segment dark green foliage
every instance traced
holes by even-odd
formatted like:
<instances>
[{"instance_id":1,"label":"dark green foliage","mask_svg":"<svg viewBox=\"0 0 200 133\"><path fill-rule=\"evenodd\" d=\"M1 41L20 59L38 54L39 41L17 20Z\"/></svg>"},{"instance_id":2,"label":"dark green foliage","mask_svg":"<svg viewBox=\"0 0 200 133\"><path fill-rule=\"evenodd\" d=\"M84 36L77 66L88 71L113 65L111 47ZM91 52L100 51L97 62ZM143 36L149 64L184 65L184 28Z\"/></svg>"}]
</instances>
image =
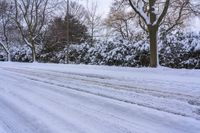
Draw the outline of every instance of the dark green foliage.
<instances>
[{"instance_id":1,"label":"dark green foliage","mask_svg":"<svg viewBox=\"0 0 200 133\"><path fill-rule=\"evenodd\" d=\"M87 41L89 37L87 31L87 27L84 25L72 15L69 15L69 22L66 15L64 19L60 18L55 18L48 27L48 29L45 40L43 52L41 53L46 54L52 53L50 54L53 54L48 56L52 56L61 51L66 47L67 43L67 35L69 30L69 42L70 45L75 44L79 44ZM69 23L69 29L68 28L67 23Z\"/></svg>"}]
</instances>

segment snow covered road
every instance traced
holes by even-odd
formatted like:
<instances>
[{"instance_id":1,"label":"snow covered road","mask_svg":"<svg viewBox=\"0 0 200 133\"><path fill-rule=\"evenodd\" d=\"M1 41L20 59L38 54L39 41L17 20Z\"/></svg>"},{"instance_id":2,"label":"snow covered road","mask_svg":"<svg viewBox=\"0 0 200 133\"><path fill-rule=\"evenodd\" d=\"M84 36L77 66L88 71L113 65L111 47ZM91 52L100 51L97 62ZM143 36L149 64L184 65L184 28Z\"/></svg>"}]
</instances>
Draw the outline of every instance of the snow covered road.
<instances>
[{"instance_id":1,"label":"snow covered road","mask_svg":"<svg viewBox=\"0 0 200 133\"><path fill-rule=\"evenodd\" d=\"M200 71L196 70L176 70L164 68L154 69L141 68L143 69L95 66L75 65L36 64L14 63L0 63L0 133L90 133L178 133L199 133L200 129Z\"/></svg>"}]
</instances>

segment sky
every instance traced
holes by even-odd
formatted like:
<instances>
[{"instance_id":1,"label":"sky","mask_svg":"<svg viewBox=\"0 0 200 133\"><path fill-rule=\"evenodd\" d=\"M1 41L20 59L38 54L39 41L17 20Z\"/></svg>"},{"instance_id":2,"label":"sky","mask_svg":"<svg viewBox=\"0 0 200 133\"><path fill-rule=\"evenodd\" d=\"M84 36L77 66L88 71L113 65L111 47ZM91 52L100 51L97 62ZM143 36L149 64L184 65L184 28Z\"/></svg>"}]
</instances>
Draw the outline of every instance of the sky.
<instances>
[{"instance_id":1,"label":"sky","mask_svg":"<svg viewBox=\"0 0 200 133\"><path fill-rule=\"evenodd\" d=\"M196 17L197 18L193 18L190 22L190 26L191 24L190 28L193 32L194 31L200 32L200 18Z\"/></svg>"},{"instance_id":2,"label":"sky","mask_svg":"<svg viewBox=\"0 0 200 133\"><path fill-rule=\"evenodd\" d=\"M113 0L88 0L89 3L96 2L98 5L98 13L103 16L105 17L108 13L110 9L111 3L112 5ZM86 5L87 1L86 3L87 0L80 0L80 2Z\"/></svg>"},{"instance_id":3,"label":"sky","mask_svg":"<svg viewBox=\"0 0 200 133\"><path fill-rule=\"evenodd\" d=\"M88 0L89 3L96 2L97 2L98 6L98 13L104 17L106 17L109 12L111 4L112 4L113 0ZM200 29L200 19L196 17L195 19L194 17L188 25L188 29L192 30L193 31L198 31L199 33ZM82 5L86 5L87 1L86 3L87 0L78 0L82 3L84 4Z\"/></svg>"}]
</instances>

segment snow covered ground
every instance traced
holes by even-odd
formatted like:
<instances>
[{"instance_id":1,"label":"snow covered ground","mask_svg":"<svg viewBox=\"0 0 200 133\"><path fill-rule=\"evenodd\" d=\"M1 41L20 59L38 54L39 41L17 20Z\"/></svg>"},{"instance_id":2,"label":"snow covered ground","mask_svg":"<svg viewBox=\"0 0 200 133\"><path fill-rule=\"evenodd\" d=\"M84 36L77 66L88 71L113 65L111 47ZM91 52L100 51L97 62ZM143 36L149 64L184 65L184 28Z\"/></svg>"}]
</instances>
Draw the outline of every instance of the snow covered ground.
<instances>
[{"instance_id":1,"label":"snow covered ground","mask_svg":"<svg viewBox=\"0 0 200 133\"><path fill-rule=\"evenodd\" d=\"M199 133L200 129L200 70L179 70L164 68L153 69L149 68L128 68L100 66L72 65L42 64L10 63L0 63L0 133Z\"/></svg>"}]
</instances>

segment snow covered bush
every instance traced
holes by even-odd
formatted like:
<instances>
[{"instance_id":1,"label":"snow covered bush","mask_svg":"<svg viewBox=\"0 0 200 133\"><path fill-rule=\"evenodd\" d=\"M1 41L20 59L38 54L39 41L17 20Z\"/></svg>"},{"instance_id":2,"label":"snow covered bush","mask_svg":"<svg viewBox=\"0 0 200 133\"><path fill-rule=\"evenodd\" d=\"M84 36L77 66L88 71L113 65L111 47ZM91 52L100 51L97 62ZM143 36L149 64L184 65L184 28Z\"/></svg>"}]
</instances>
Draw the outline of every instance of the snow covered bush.
<instances>
[{"instance_id":1,"label":"snow covered bush","mask_svg":"<svg viewBox=\"0 0 200 133\"><path fill-rule=\"evenodd\" d=\"M149 59L150 59L148 39L143 39L141 40L129 41L118 39L114 39L110 41L98 41L92 46L85 43L78 45L71 45L69 52L69 59L70 63L75 64L81 64L104 65L110 65L123 66L138 67L149 66ZM173 68L189 68L189 69L193 68L200 69L200 33L188 32L183 32L177 31L171 33L164 37L159 40L159 53L160 65ZM62 50L54 53L49 54L49 53L41 55L42 60L48 62L60 63L64 63L66 50Z\"/></svg>"},{"instance_id":2,"label":"snow covered bush","mask_svg":"<svg viewBox=\"0 0 200 133\"><path fill-rule=\"evenodd\" d=\"M74 45L70 46L69 55L69 59L70 63L81 64L104 65L108 65L127 66L131 66L135 67L144 66L148 66L149 64L149 48L147 42L145 41L134 42L118 40L119 41L100 41L95 44L96 45L91 46L85 43L84 43L80 45ZM54 61L53 62L59 63L63 63L63 61L65 56L65 52L64 51L60 52L61 56L60 57L62 58L53 59ZM48 56L49 58L49 55L45 55Z\"/></svg>"},{"instance_id":3,"label":"snow covered bush","mask_svg":"<svg viewBox=\"0 0 200 133\"><path fill-rule=\"evenodd\" d=\"M10 46L11 61L18 62L32 62L32 52L30 48L31 47L29 47L26 45L21 45L17 43L16 44L12 44L11 48ZM41 48L40 46L37 46L36 49L37 52L36 57L38 59L40 58L40 54Z\"/></svg>"},{"instance_id":4,"label":"snow covered bush","mask_svg":"<svg viewBox=\"0 0 200 133\"><path fill-rule=\"evenodd\" d=\"M86 43L79 44L75 45L71 45L69 48L69 53L68 57L69 59L69 63L74 64L80 64L103 65L110 65L123 66L138 67L149 66L150 55L149 52L149 46L148 39L141 38L143 39L132 40L134 41L128 41L120 39L115 39L107 41L98 41L92 46ZM177 31L169 34L159 39L159 53L160 65L173 68L181 68L196 69L200 69L200 33L190 32L183 32ZM65 63L66 56L66 48L61 48L57 49L53 47L49 50L45 50L40 47L37 51L37 58L39 62ZM31 61L31 50L26 46L22 45L18 45L11 48L11 55L12 61L29 62ZM1 54L2 53L0 49Z\"/></svg>"},{"instance_id":5,"label":"snow covered bush","mask_svg":"<svg viewBox=\"0 0 200 133\"><path fill-rule=\"evenodd\" d=\"M30 62L32 58L31 53L31 49L30 51L29 47L25 46L14 46L16 47L12 47L11 52L11 59L12 61L21 62Z\"/></svg>"},{"instance_id":6,"label":"snow covered bush","mask_svg":"<svg viewBox=\"0 0 200 133\"><path fill-rule=\"evenodd\" d=\"M149 49L147 41L141 41L137 42L133 41L132 42L128 41L117 40L115 41L100 41L96 42L96 44L92 46L85 43L78 45L71 45L69 51L69 62L73 64L83 64L102 65L106 65L127 66L137 67L144 66L149 66ZM60 63L64 63L66 50L62 50L57 53L46 53L41 55L41 60L49 62Z\"/></svg>"},{"instance_id":7,"label":"snow covered bush","mask_svg":"<svg viewBox=\"0 0 200 133\"><path fill-rule=\"evenodd\" d=\"M161 40L161 42L160 47L161 45L160 52L160 64L164 66L175 68L190 68L188 69L194 68L199 69L200 67L200 33L190 32L183 32L177 31L170 34L169 34Z\"/></svg>"}]
</instances>

